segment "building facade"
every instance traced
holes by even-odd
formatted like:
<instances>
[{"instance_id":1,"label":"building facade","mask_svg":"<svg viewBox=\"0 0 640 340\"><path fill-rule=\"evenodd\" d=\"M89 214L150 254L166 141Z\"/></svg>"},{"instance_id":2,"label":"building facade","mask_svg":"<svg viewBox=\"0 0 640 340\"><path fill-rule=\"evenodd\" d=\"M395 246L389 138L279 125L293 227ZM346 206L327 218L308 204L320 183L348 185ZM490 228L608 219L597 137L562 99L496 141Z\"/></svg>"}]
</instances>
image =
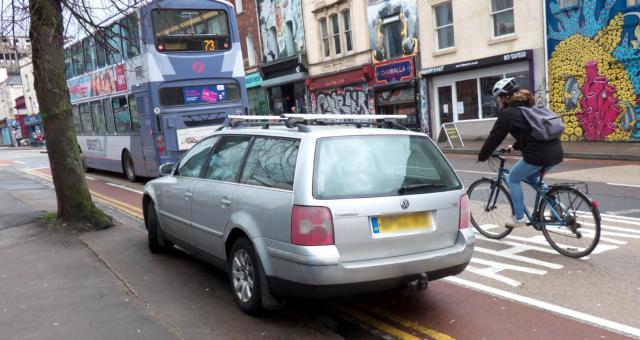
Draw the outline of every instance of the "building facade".
<instances>
[{"instance_id":1,"label":"building facade","mask_svg":"<svg viewBox=\"0 0 640 340\"><path fill-rule=\"evenodd\" d=\"M356 39L368 36L365 6L365 0L342 0L334 2L329 2L314 0L303 0L307 47L309 70L309 77L306 82L310 94L311 106L311 112L321 114L375 114L375 109L371 87L373 83L373 70L371 63L370 45L368 39Z\"/></svg>"},{"instance_id":2,"label":"building facade","mask_svg":"<svg viewBox=\"0 0 640 340\"><path fill-rule=\"evenodd\" d=\"M20 114L26 113L24 99L22 78L20 72L19 60L29 52L31 44L30 39L25 36L20 36L12 37L4 36L0 38L0 145L15 145L16 141L16 137L21 137L22 132L19 126L19 122Z\"/></svg>"},{"instance_id":3,"label":"building facade","mask_svg":"<svg viewBox=\"0 0 640 340\"><path fill-rule=\"evenodd\" d=\"M562 115L566 128L562 139L566 141L640 141L640 0L545 0L548 61L550 107L556 112Z\"/></svg>"},{"instance_id":4,"label":"building facade","mask_svg":"<svg viewBox=\"0 0 640 340\"><path fill-rule=\"evenodd\" d=\"M545 105L545 64L543 18L543 5L537 1L492 0L488 1L474 1L471 7L468 2L452 0L424 0L418 6L420 29L422 80L420 91L423 99L421 109L426 119L425 130L435 137L443 123L456 122L468 122L473 124L457 124L461 135L470 138L486 136L493 123L492 119L485 122L480 120L495 117L498 111L497 103L490 92L496 81L504 77L516 77L521 88L527 88L539 96L538 105Z\"/></svg>"},{"instance_id":5,"label":"building facade","mask_svg":"<svg viewBox=\"0 0 640 340\"><path fill-rule=\"evenodd\" d=\"M305 85L307 74L307 64L305 38L305 32L303 20L302 0L257 0L257 19L260 37L261 58L260 65L261 79L261 87L267 90L269 105L269 111L275 114L291 112L310 112L310 97ZM254 82L258 78L254 74Z\"/></svg>"},{"instance_id":6,"label":"building facade","mask_svg":"<svg viewBox=\"0 0 640 340\"><path fill-rule=\"evenodd\" d=\"M373 67L373 78L372 95L376 114L391 114L406 115L407 119L401 122L406 126L416 130L420 129L424 124L424 118L419 108L419 88L416 76L419 68L419 19L416 0L366 0L367 24L369 33L368 37L371 50L371 56Z\"/></svg>"},{"instance_id":7,"label":"building facade","mask_svg":"<svg viewBox=\"0 0 640 340\"><path fill-rule=\"evenodd\" d=\"M258 21L257 5L255 0L235 0L236 17L238 22L244 65L248 98L248 114L253 115L267 115L269 112L267 90L262 87L262 77L259 66L262 59L262 54Z\"/></svg>"}]
</instances>

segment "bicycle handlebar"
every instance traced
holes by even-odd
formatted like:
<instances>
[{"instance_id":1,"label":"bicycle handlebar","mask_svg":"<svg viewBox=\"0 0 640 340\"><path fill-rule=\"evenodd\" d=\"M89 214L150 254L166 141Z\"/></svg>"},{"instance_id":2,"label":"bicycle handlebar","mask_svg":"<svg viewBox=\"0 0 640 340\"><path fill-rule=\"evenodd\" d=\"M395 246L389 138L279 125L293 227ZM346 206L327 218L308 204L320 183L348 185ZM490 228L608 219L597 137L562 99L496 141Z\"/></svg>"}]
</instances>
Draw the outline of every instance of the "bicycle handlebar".
<instances>
[{"instance_id":1,"label":"bicycle handlebar","mask_svg":"<svg viewBox=\"0 0 640 340\"><path fill-rule=\"evenodd\" d=\"M506 153L511 153L513 149L513 147L514 146L510 145L505 148L501 148L501 149L493 153L491 157L500 158L498 159L503 159L503 157L502 155Z\"/></svg>"}]
</instances>

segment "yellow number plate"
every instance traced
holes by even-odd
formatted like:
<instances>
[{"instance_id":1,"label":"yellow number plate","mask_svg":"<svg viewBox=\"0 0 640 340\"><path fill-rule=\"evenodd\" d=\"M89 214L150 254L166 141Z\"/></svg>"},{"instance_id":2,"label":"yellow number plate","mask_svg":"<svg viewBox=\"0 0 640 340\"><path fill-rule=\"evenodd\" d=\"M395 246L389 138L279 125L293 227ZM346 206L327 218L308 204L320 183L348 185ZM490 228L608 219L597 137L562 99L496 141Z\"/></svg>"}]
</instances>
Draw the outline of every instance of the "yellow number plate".
<instances>
[{"instance_id":1,"label":"yellow number plate","mask_svg":"<svg viewBox=\"0 0 640 340\"><path fill-rule=\"evenodd\" d=\"M374 235L401 233L406 233L416 231L429 229L432 225L432 216L431 212L418 212L414 213L410 213L393 215L376 216L370 217L370 224Z\"/></svg>"}]
</instances>

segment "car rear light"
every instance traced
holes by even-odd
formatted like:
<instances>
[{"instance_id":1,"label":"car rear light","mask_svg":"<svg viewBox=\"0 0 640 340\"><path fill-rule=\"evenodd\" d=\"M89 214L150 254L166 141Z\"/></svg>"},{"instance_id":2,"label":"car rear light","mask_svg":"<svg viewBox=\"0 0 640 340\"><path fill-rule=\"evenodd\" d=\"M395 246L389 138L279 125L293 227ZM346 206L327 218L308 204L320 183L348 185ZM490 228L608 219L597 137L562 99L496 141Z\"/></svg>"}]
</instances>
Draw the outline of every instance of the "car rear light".
<instances>
[{"instance_id":1,"label":"car rear light","mask_svg":"<svg viewBox=\"0 0 640 340\"><path fill-rule=\"evenodd\" d=\"M158 147L158 149L160 153L164 153L165 149L164 139L163 136L157 136L156 139L156 143Z\"/></svg>"},{"instance_id":2,"label":"car rear light","mask_svg":"<svg viewBox=\"0 0 640 340\"><path fill-rule=\"evenodd\" d=\"M331 245L334 244L334 238L332 217L330 209L326 207L306 206L302 206L294 205L292 209L291 226L291 242L296 245L309 246Z\"/></svg>"},{"instance_id":3,"label":"car rear light","mask_svg":"<svg viewBox=\"0 0 640 340\"><path fill-rule=\"evenodd\" d=\"M470 226L470 205L469 198L467 194L465 194L460 197L460 212L459 225L459 229L463 229L471 227Z\"/></svg>"}]
</instances>

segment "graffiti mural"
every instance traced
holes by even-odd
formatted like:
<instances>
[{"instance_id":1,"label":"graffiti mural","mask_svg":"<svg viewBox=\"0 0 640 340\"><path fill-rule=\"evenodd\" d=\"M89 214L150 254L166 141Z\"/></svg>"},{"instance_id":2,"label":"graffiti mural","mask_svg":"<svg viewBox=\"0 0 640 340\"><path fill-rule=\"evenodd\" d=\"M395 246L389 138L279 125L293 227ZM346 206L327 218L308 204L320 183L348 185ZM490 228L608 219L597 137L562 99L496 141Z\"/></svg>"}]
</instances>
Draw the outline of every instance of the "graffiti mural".
<instances>
[{"instance_id":1,"label":"graffiti mural","mask_svg":"<svg viewBox=\"0 0 640 340\"><path fill-rule=\"evenodd\" d=\"M318 114L369 114L372 106L370 106L368 92L365 87L353 86L355 87L347 87L315 92L312 96L313 104L313 111Z\"/></svg>"},{"instance_id":2,"label":"graffiti mural","mask_svg":"<svg viewBox=\"0 0 640 340\"><path fill-rule=\"evenodd\" d=\"M370 35L369 38L372 51L372 57L374 62L379 62L400 57L415 55L418 51L417 26L417 5L416 0L368 0L367 9L368 23Z\"/></svg>"},{"instance_id":3,"label":"graffiti mural","mask_svg":"<svg viewBox=\"0 0 640 340\"><path fill-rule=\"evenodd\" d=\"M619 141L640 140L640 12L633 12L628 9L626 0L583 0L576 6L561 8L557 0L547 0L549 77L549 96L551 109L562 116L566 129L561 138L565 141Z\"/></svg>"},{"instance_id":4,"label":"graffiti mural","mask_svg":"<svg viewBox=\"0 0 640 340\"><path fill-rule=\"evenodd\" d=\"M301 0L258 0L259 22L263 52L263 62L271 62L283 58L295 55L304 48L304 30L301 4Z\"/></svg>"}]
</instances>

